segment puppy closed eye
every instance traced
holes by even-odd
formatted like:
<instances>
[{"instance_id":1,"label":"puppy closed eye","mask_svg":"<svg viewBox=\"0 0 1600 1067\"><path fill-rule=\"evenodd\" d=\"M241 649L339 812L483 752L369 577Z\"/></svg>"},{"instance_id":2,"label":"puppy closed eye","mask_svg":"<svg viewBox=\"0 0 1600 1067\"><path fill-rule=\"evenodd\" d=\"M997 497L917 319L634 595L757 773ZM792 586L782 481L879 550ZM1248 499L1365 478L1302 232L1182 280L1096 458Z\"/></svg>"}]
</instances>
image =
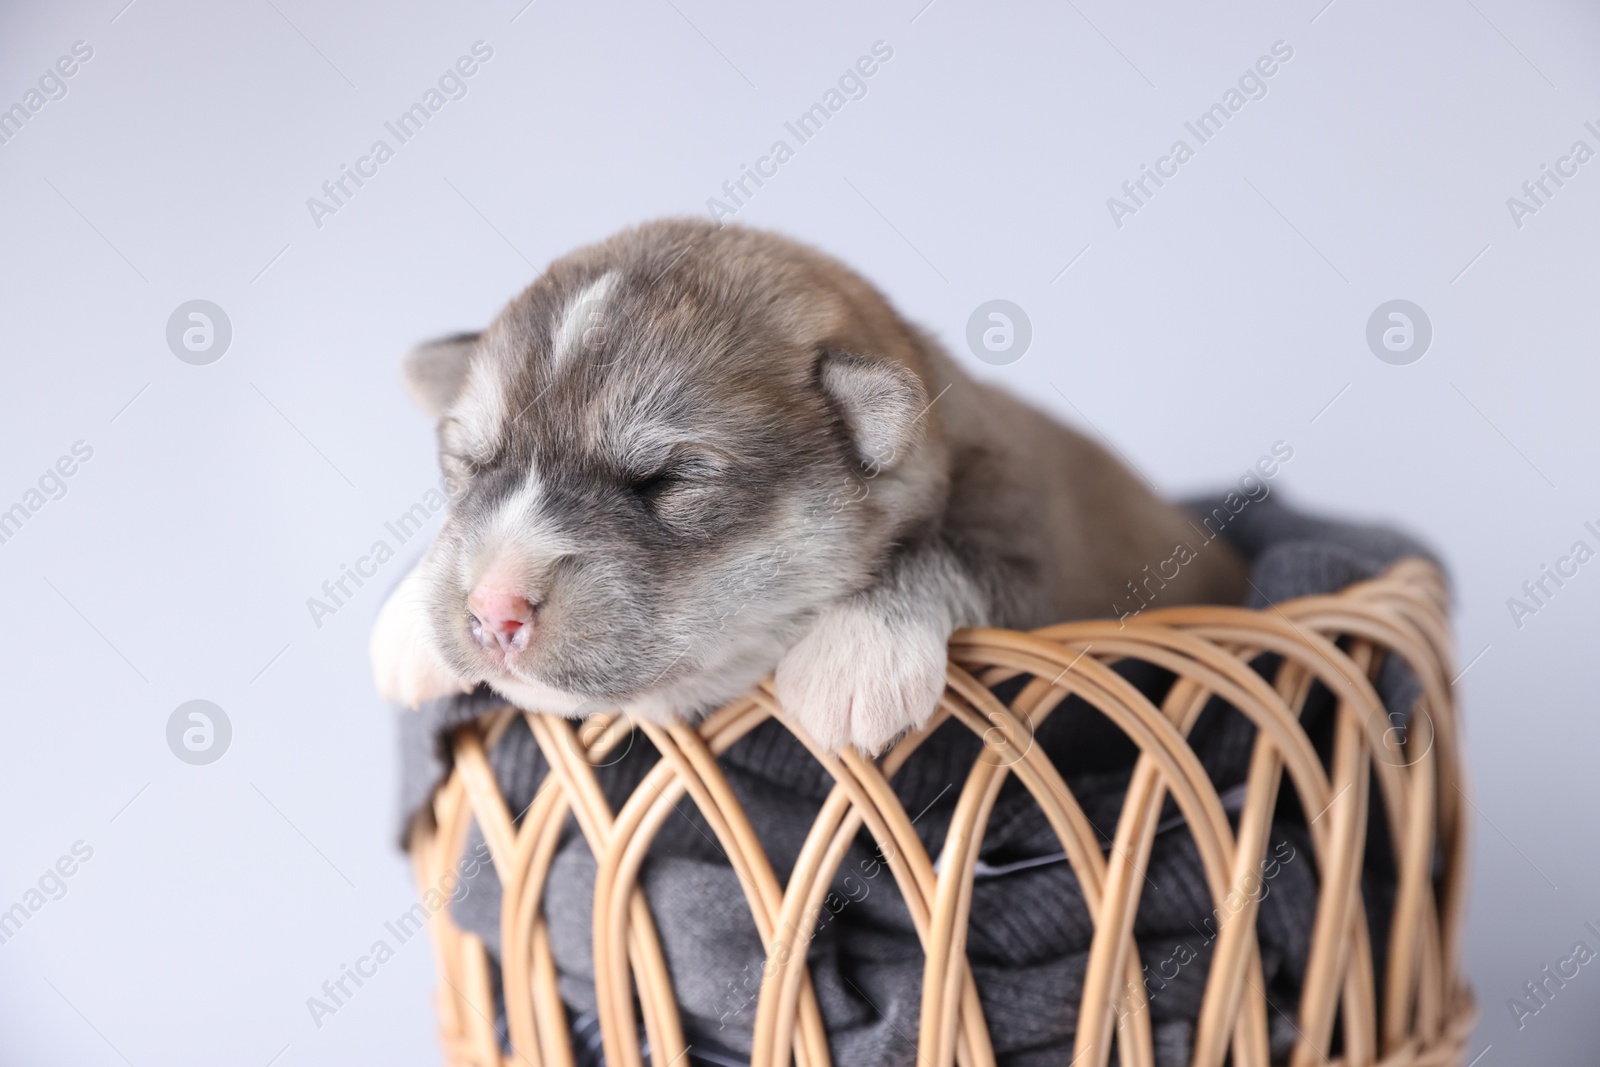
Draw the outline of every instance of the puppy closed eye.
<instances>
[{"instance_id":1,"label":"puppy closed eye","mask_svg":"<svg viewBox=\"0 0 1600 1067\"><path fill-rule=\"evenodd\" d=\"M708 457L690 455L674 457L659 465L644 468L626 479L628 492L658 517L669 520L683 520L713 502L720 465Z\"/></svg>"},{"instance_id":2,"label":"puppy closed eye","mask_svg":"<svg viewBox=\"0 0 1600 1067\"><path fill-rule=\"evenodd\" d=\"M445 451L440 454L441 465L448 476L461 481L469 481L479 476L489 466L486 462L472 456L450 451Z\"/></svg>"},{"instance_id":3,"label":"puppy closed eye","mask_svg":"<svg viewBox=\"0 0 1600 1067\"><path fill-rule=\"evenodd\" d=\"M485 437L466 421L454 414L446 414L440 421L438 434L441 456L444 463L463 476L473 476L492 466L500 450L492 439Z\"/></svg>"},{"instance_id":4,"label":"puppy closed eye","mask_svg":"<svg viewBox=\"0 0 1600 1067\"><path fill-rule=\"evenodd\" d=\"M466 436L447 418L441 426L440 437L440 460L447 473L464 480L473 479L496 467L504 457L504 451L490 444L474 440Z\"/></svg>"},{"instance_id":5,"label":"puppy closed eye","mask_svg":"<svg viewBox=\"0 0 1600 1067\"><path fill-rule=\"evenodd\" d=\"M646 501L653 501L672 488L682 484L684 479L680 471L671 467L659 469L652 473L636 475L630 479L628 489L636 496Z\"/></svg>"}]
</instances>

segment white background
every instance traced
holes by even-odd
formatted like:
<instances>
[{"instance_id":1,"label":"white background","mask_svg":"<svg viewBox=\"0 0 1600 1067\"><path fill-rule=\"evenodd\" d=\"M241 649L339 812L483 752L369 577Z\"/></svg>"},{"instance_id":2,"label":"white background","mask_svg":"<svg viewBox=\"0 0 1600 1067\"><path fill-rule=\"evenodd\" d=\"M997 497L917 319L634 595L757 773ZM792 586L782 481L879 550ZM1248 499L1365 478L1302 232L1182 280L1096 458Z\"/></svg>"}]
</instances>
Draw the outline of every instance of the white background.
<instances>
[{"instance_id":1,"label":"white background","mask_svg":"<svg viewBox=\"0 0 1600 1067\"><path fill-rule=\"evenodd\" d=\"M1230 481L1282 438L1296 451L1274 486L1303 507L1401 524L1436 544L1453 567L1475 810L1468 963L1485 1012L1471 1051L1483 1066L1578 1062L1600 1038L1600 972L1589 966L1519 1032L1505 1002L1600 920L1595 709L1600 563L1591 563L1519 630L1505 602L1600 520L1593 321L1600 162L1590 163L1519 229L1505 202L1600 120L1599 15L1587 5L1489 0L1192 5L902 3L751 6L692 0L481 2L431 6L366 2L8 4L0 20L0 106L10 106L78 39L95 55L0 153L0 509L14 503L79 439L94 455L0 552L4 742L0 750L0 908L10 907L78 839L95 852L0 953L0 1059L9 1064L434 1064L430 948L414 941L318 1030L304 1004L414 899L395 834L394 726L368 684L365 637L395 563L319 629L304 604L436 480L430 427L399 386L397 358L414 341L483 323L550 259L633 221L697 212L880 39L894 57L738 214L839 254L945 339L966 365L1080 424L1088 419L1164 490L1183 493ZM1280 39L1295 49L1268 87L1120 230L1105 203ZM337 215L315 227L305 204L480 38L494 57ZM1014 366L980 365L961 340L970 311L995 296L1018 302L1033 319L1033 348ZM1392 297L1417 301L1435 326L1431 350L1409 367L1380 363L1363 340L1368 314ZM176 705L197 697L223 706L235 733L221 762L192 768L168 752L164 725ZM224 359L203 368L179 362L164 341L168 314L194 297L226 308L235 336Z\"/></svg>"}]
</instances>

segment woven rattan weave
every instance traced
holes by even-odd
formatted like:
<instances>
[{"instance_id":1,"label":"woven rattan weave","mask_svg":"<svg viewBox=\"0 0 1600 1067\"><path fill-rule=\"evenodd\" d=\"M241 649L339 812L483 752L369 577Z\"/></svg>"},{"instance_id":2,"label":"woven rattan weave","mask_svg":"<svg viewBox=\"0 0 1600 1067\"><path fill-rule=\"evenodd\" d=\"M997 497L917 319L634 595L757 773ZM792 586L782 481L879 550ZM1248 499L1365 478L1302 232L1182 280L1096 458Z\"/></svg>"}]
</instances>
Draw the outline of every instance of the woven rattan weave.
<instances>
[{"instance_id":1,"label":"woven rattan weave","mask_svg":"<svg viewBox=\"0 0 1600 1067\"><path fill-rule=\"evenodd\" d=\"M1262 859L1280 789L1295 790L1308 820L1320 885L1291 1063L1420 1067L1461 1063L1476 1012L1461 963L1466 808L1444 578L1426 561L1404 560L1370 582L1260 610L1204 606L1151 611L1125 621L1077 621L1032 633L969 629L953 636L947 692L934 723L877 760L812 751L836 781L786 885L781 885L715 758L779 709L765 687L692 726L637 725L663 757L619 811L606 805L592 768L627 735L622 723L528 715L529 727L553 769L519 827L514 825L485 753L516 712L508 708L454 734L454 769L413 831L410 845L420 885L436 886L460 856L473 817L482 829L503 889L501 986L510 1053L496 1031L493 961L480 940L454 927L445 908L430 919L441 979L437 1002L442 1043L451 1065L564 1067L574 1060L540 899L566 816L571 813L598 861L593 946L600 1019L609 1067L641 1066L638 1009L657 1066L678 1063L685 1043L661 946L636 877L656 829L683 799L699 807L733 865L768 956L756 1010L752 1067L830 1063L823 1022L805 967L804 933L812 927L840 859L862 826L872 835L912 913L926 956L917 1062L925 1067L981 1067L995 1060L963 945L973 872L990 807L1008 775L1021 779L1059 836L1095 921L1072 1064L1148 1067L1154 1055L1133 931L1145 864L1167 796L1176 802L1193 834L1214 902L1239 898ZM1125 732L1141 751L1108 854L1054 767L1029 741L1031 728L1070 694L1089 702ZM1268 1014L1250 894L1218 932L1191 1061L1199 1067L1268 1067ZM983 754L970 769L937 868L887 783L933 727L953 716L984 737ZM1245 804L1235 827L1184 736L1212 696L1223 698L1257 725ZM1379 790L1399 877L1380 983L1360 888L1371 789ZM1404 718L1383 707L1370 681L1386 656L1401 656L1421 682L1423 696ZM1338 702L1331 759L1324 765L1301 727L1299 712L1316 682ZM1179 679L1158 706L1110 668L1126 657L1157 664ZM1007 706L989 688L1019 673L1032 679ZM1263 652L1277 654L1271 678L1251 666Z\"/></svg>"}]
</instances>

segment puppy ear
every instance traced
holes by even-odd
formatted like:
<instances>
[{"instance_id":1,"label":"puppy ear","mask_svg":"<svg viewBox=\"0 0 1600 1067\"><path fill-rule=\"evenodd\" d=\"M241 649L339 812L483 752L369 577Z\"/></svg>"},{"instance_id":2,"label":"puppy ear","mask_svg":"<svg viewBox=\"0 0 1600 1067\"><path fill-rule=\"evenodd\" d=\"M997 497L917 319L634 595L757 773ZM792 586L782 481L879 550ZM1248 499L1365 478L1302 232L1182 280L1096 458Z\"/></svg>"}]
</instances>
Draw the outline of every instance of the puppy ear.
<instances>
[{"instance_id":1,"label":"puppy ear","mask_svg":"<svg viewBox=\"0 0 1600 1067\"><path fill-rule=\"evenodd\" d=\"M839 412L851 434L859 458L871 470L890 468L921 439L924 416L928 405L926 391L919 377L909 368L895 360L870 358L849 353L825 352L820 362L819 375L822 389Z\"/></svg>"},{"instance_id":2,"label":"puppy ear","mask_svg":"<svg viewBox=\"0 0 1600 1067\"><path fill-rule=\"evenodd\" d=\"M465 382L471 359L480 335L476 333L462 333L426 343L410 350L403 359L402 372L409 391L422 408L435 418L439 418L459 394Z\"/></svg>"}]
</instances>

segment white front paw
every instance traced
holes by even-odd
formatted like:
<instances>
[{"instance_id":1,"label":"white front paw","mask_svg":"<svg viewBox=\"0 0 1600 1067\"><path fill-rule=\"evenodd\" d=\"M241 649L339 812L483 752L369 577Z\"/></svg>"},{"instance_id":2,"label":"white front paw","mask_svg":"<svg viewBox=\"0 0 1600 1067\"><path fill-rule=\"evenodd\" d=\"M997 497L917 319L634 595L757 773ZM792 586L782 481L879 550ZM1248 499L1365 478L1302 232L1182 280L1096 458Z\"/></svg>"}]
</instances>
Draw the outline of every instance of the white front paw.
<instances>
[{"instance_id":1,"label":"white front paw","mask_svg":"<svg viewBox=\"0 0 1600 1067\"><path fill-rule=\"evenodd\" d=\"M372 633L369 648L375 686L384 700L415 708L425 701L472 690L474 684L457 676L437 651L426 612L419 567L403 580L381 609Z\"/></svg>"},{"instance_id":2,"label":"white front paw","mask_svg":"<svg viewBox=\"0 0 1600 1067\"><path fill-rule=\"evenodd\" d=\"M775 681L778 698L787 715L823 748L833 752L851 744L870 756L883 751L902 733L926 725L945 689L948 634L933 625L900 625L863 606L829 608L778 664Z\"/></svg>"}]
</instances>

